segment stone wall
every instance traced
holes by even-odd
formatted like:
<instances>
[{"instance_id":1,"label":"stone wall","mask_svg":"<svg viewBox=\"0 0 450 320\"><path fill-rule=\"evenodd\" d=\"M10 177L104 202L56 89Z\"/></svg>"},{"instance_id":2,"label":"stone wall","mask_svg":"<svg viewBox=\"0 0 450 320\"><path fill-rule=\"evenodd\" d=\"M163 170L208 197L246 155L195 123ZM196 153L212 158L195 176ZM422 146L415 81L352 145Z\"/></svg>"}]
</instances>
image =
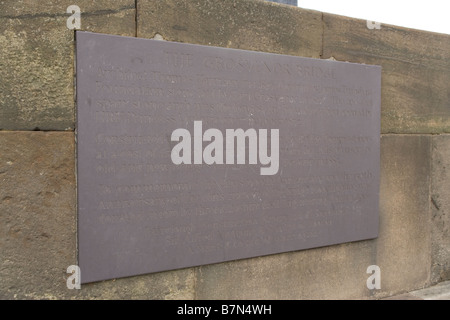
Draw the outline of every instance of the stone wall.
<instances>
[{"instance_id":1,"label":"stone wall","mask_svg":"<svg viewBox=\"0 0 450 320\"><path fill-rule=\"evenodd\" d=\"M24 1L5 0L0 3L0 175L0 299L77 299L81 298L118 299L374 299L425 287L450 278L450 133L450 36L385 25L371 30L364 21L258 0L148 0L90 1L86 0ZM378 239L158 273L82 285L82 290L69 290L66 286L66 267L77 263L75 147L74 56L75 32L66 27L68 5L78 5L81 10L81 29L94 32L150 38L157 37L172 41L380 65L382 69L380 232ZM367 267L374 264L381 268L381 290L370 290L366 287Z\"/></svg>"}]
</instances>

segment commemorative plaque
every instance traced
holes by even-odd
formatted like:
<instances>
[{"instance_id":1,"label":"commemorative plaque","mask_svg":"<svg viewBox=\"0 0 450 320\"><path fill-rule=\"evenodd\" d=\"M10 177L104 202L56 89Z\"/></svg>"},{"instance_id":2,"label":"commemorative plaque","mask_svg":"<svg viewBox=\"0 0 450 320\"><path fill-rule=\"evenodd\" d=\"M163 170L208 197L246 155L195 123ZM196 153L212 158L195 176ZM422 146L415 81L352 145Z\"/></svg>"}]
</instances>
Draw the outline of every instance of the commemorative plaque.
<instances>
[{"instance_id":1,"label":"commemorative plaque","mask_svg":"<svg viewBox=\"0 0 450 320\"><path fill-rule=\"evenodd\" d=\"M285 252L373 238L378 234L380 111L381 67L257 52L82 32L76 32L77 124L78 252L82 283Z\"/></svg>"}]
</instances>

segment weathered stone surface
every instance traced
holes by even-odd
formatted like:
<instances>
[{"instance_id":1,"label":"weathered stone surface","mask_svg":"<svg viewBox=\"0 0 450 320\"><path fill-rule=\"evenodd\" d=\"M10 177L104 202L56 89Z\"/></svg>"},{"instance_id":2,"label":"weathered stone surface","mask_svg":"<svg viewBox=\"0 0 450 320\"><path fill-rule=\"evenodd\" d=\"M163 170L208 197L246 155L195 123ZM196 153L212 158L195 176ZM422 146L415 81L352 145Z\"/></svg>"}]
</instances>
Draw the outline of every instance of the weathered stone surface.
<instances>
[{"instance_id":1,"label":"weathered stone surface","mask_svg":"<svg viewBox=\"0 0 450 320\"><path fill-rule=\"evenodd\" d=\"M421 288L429 283L430 265L430 249L431 245L430 232L430 203L429 199L431 146L431 136L417 135L384 135L381 141L381 170L380 193L380 233L376 243L377 249L376 264L381 268L381 289L377 296L390 295L415 289Z\"/></svg>"},{"instance_id":2,"label":"weathered stone surface","mask_svg":"<svg viewBox=\"0 0 450 320\"><path fill-rule=\"evenodd\" d=\"M81 290L72 294L78 299L141 299L163 300L194 299L195 271L191 268L177 270L119 279L95 283L86 284L81 286Z\"/></svg>"},{"instance_id":3,"label":"weathered stone surface","mask_svg":"<svg viewBox=\"0 0 450 320\"><path fill-rule=\"evenodd\" d=\"M36 128L46 130L65 130L74 128L73 60L73 32L64 27L62 18L12 19L0 18L0 24L3 30L0 31L0 68L3 72L0 82L0 129L13 130L32 130ZM55 28L59 20L60 26Z\"/></svg>"},{"instance_id":4,"label":"weathered stone surface","mask_svg":"<svg viewBox=\"0 0 450 320\"><path fill-rule=\"evenodd\" d=\"M410 293L411 295L423 300L450 300L450 281L445 281L433 286L419 290L411 292Z\"/></svg>"},{"instance_id":5,"label":"weathered stone surface","mask_svg":"<svg viewBox=\"0 0 450 320\"><path fill-rule=\"evenodd\" d=\"M43 130L70 130L74 128L74 31L67 28L66 21L70 15L66 13L66 7L74 3L70 1L58 1L44 4L36 1L29 0L17 2L5 1L0 2L0 68L2 72L0 83L0 129L7 130L33 130L37 128ZM88 31L135 36L135 16L134 1L102 2L94 2L85 0L76 2L81 10L81 29Z\"/></svg>"},{"instance_id":6,"label":"weathered stone surface","mask_svg":"<svg viewBox=\"0 0 450 320\"><path fill-rule=\"evenodd\" d=\"M0 11L2 17L18 17L27 18L49 16L49 17L60 16L66 17L70 16L66 12L67 7L71 5L75 5L79 6L83 15L87 14L88 15L103 15L109 13L116 13L121 11L135 8L135 0L117 0L113 1L107 0L97 0L93 1L89 0L57 0L47 1L25 0L18 1L10 0L0 1Z\"/></svg>"},{"instance_id":7,"label":"weathered stone surface","mask_svg":"<svg viewBox=\"0 0 450 320\"><path fill-rule=\"evenodd\" d=\"M428 287L423 289L412 291L408 293L398 295L386 298L385 300L450 300L450 281L445 281L433 286Z\"/></svg>"},{"instance_id":8,"label":"weathered stone surface","mask_svg":"<svg viewBox=\"0 0 450 320\"><path fill-rule=\"evenodd\" d=\"M15 132L0 132L0 179L1 183L0 198L0 299L55 298L65 291L65 273L68 266L76 263L76 218L75 213L76 199L75 195L74 148L74 133Z\"/></svg>"},{"instance_id":9,"label":"weathered stone surface","mask_svg":"<svg viewBox=\"0 0 450 320\"><path fill-rule=\"evenodd\" d=\"M431 198L432 220L431 234L432 238L432 256L431 277L432 283L450 279L450 135L441 135L433 137L432 172Z\"/></svg>"},{"instance_id":10,"label":"weathered stone surface","mask_svg":"<svg viewBox=\"0 0 450 320\"><path fill-rule=\"evenodd\" d=\"M160 35L166 40L206 45L252 50L319 58L321 47L322 26L321 13L264 1L248 0L235 1L231 0L216 1L210 0L168 0L164 1L142 0L138 2L137 37L152 38L156 35Z\"/></svg>"},{"instance_id":11,"label":"weathered stone surface","mask_svg":"<svg viewBox=\"0 0 450 320\"><path fill-rule=\"evenodd\" d=\"M197 273L197 283L196 298L201 299L352 299L370 298L371 293L366 286L367 276L366 271L368 266L373 264L376 251L373 240L369 240L314 249L280 254L199 267Z\"/></svg>"},{"instance_id":12,"label":"weathered stone surface","mask_svg":"<svg viewBox=\"0 0 450 320\"><path fill-rule=\"evenodd\" d=\"M108 1L108 5L105 5L104 10L99 6L95 9L82 13L81 30L86 31L110 34L126 36L135 36L136 32L136 11L134 8L134 0L132 4L126 4L122 6L118 5L115 0L114 2ZM106 9L111 7L113 9Z\"/></svg>"},{"instance_id":13,"label":"weathered stone surface","mask_svg":"<svg viewBox=\"0 0 450 320\"><path fill-rule=\"evenodd\" d=\"M66 268L77 263L76 226L75 157L74 134L67 132L54 133L34 132L0 132L0 184L0 268L0 299L65 299L69 298L98 299L193 299L194 269L185 269L83 285L81 290L69 290L66 286Z\"/></svg>"},{"instance_id":14,"label":"weathered stone surface","mask_svg":"<svg viewBox=\"0 0 450 320\"><path fill-rule=\"evenodd\" d=\"M405 293L403 294L397 295L385 298L382 300L424 300L420 298L413 295L409 293Z\"/></svg>"},{"instance_id":15,"label":"weathered stone surface","mask_svg":"<svg viewBox=\"0 0 450 320\"><path fill-rule=\"evenodd\" d=\"M368 29L366 20L358 20L324 13L324 36L323 59L332 57L337 60L379 65L382 65L382 125L381 129L383 133L429 133L450 132L450 35L427 32L386 25L381 25L381 29Z\"/></svg>"}]
</instances>

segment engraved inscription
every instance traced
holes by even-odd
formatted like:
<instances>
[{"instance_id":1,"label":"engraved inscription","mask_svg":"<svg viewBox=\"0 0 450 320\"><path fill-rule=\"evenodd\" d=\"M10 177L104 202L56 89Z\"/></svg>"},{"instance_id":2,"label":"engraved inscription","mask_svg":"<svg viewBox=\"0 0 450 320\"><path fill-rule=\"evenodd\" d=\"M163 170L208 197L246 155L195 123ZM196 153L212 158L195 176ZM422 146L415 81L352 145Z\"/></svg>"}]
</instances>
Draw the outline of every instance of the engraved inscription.
<instances>
[{"instance_id":1,"label":"engraved inscription","mask_svg":"<svg viewBox=\"0 0 450 320\"><path fill-rule=\"evenodd\" d=\"M378 220L380 105L380 67L264 53L78 32L77 37L77 121L79 261L83 283L113 278L259 256L373 238L378 234Z\"/></svg>"}]
</instances>

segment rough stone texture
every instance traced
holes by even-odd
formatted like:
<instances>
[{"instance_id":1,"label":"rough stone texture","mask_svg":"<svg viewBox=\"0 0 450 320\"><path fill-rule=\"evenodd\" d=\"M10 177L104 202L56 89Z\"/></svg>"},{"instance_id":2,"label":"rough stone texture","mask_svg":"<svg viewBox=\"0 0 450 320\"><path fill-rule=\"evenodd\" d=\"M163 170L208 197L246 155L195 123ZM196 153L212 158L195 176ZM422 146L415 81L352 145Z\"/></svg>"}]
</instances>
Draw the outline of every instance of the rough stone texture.
<instances>
[{"instance_id":1,"label":"rough stone texture","mask_svg":"<svg viewBox=\"0 0 450 320\"><path fill-rule=\"evenodd\" d=\"M66 21L70 15L66 13L66 9L73 1L59 1L43 3L31 0L24 1L0 1L0 69L2 73L0 81L0 129L7 130L33 130L37 128L43 130L69 130L74 128L74 88L73 73L74 31L67 28ZM109 1L91 1L84 0L76 2L82 11L81 18L81 30L106 33L135 36L135 16L134 1L117 1L113 3Z\"/></svg>"},{"instance_id":2,"label":"rough stone texture","mask_svg":"<svg viewBox=\"0 0 450 320\"><path fill-rule=\"evenodd\" d=\"M366 271L368 266L374 264L372 258L375 254L374 241L369 240L326 247L229 262L199 267L197 273L197 281L196 298L201 299L345 299L370 297L371 293L366 286L367 276Z\"/></svg>"},{"instance_id":3,"label":"rough stone texture","mask_svg":"<svg viewBox=\"0 0 450 320\"><path fill-rule=\"evenodd\" d=\"M390 297L385 298L382 300L424 300L420 298L413 295L409 293L405 293L403 294L397 295Z\"/></svg>"},{"instance_id":4,"label":"rough stone texture","mask_svg":"<svg viewBox=\"0 0 450 320\"><path fill-rule=\"evenodd\" d=\"M62 130L74 128L73 59L73 32L62 29L63 18L48 18L24 19L8 19L0 18L1 29L0 34L0 67L2 74L0 81L0 129L13 130L32 130L36 128L46 130L56 129ZM53 27L58 23L58 19L62 23L58 28Z\"/></svg>"},{"instance_id":5,"label":"rough stone texture","mask_svg":"<svg viewBox=\"0 0 450 320\"><path fill-rule=\"evenodd\" d=\"M381 29L368 29L366 20L358 20L324 13L324 38L323 59L332 57L337 60L379 65L382 65L382 133L431 133L450 132L450 35L441 34L421 31L386 25L381 25Z\"/></svg>"},{"instance_id":6,"label":"rough stone texture","mask_svg":"<svg viewBox=\"0 0 450 320\"><path fill-rule=\"evenodd\" d=\"M398 295L386 298L384 300L450 300L450 281L446 281L430 287L418 290L412 291L408 293Z\"/></svg>"},{"instance_id":7,"label":"rough stone texture","mask_svg":"<svg viewBox=\"0 0 450 320\"><path fill-rule=\"evenodd\" d=\"M0 141L0 219L0 299L52 298L57 297L63 292L66 268L72 264L76 264L76 223L75 208L74 133L15 132L0 132Z\"/></svg>"},{"instance_id":8,"label":"rough stone texture","mask_svg":"<svg viewBox=\"0 0 450 320\"><path fill-rule=\"evenodd\" d=\"M76 292L70 292L78 299L137 299L141 300L145 299L160 300L194 299L195 272L191 268L177 270L119 279L81 285L81 290L76 290Z\"/></svg>"},{"instance_id":9,"label":"rough stone texture","mask_svg":"<svg viewBox=\"0 0 450 320\"><path fill-rule=\"evenodd\" d=\"M442 135L433 137L432 172L431 200L432 204L431 208L432 210L432 260L431 279L433 283L446 280L450 280L450 135Z\"/></svg>"},{"instance_id":10,"label":"rough stone texture","mask_svg":"<svg viewBox=\"0 0 450 320\"><path fill-rule=\"evenodd\" d=\"M76 226L75 163L74 134L67 132L53 133L37 132L0 132L0 184L0 266L0 299L59 299L63 298L112 299L193 299L194 275L193 269L186 269L83 285L81 290L69 290L66 286L66 270L69 265L76 265Z\"/></svg>"},{"instance_id":11,"label":"rough stone texture","mask_svg":"<svg viewBox=\"0 0 450 320\"><path fill-rule=\"evenodd\" d=\"M381 290L376 296L391 295L410 290L421 288L429 283L431 247L430 226L430 203L429 198L431 154L431 136L419 135L387 135L382 137L381 144L381 170L380 193L380 233L377 242L377 264L381 270Z\"/></svg>"},{"instance_id":12,"label":"rough stone texture","mask_svg":"<svg viewBox=\"0 0 450 320\"><path fill-rule=\"evenodd\" d=\"M411 295L423 300L450 300L450 281L445 281L447 282L442 282L434 286L411 292Z\"/></svg>"},{"instance_id":13,"label":"rough stone texture","mask_svg":"<svg viewBox=\"0 0 450 320\"><path fill-rule=\"evenodd\" d=\"M140 0L138 4L137 37L152 38L159 33L165 40L198 44L286 54L319 58L322 42L322 30L321 13L265 1L245 0L225 0L221 1L207 0L168 0L164 1Z\"/></svg>"},{"instance_id":14,"label":"rough stone texture","mask_svg":"<svg viewBox=\"0 0 450 320\"><path fill-rule=\"evenodd\" d=\"M76 5L80 7L82 14L91 14L95 13L100 14L104 14L108 12L117 12L122 10L133 9L135 8L135 0L117 0L113 1L107 0L75 0L55 0L47 1L25 0L15 1L17 0L2 0L0 3L0 8L1 16L7 17L30 16L62 16L67 18L69 16L66 12L67 7L71 5ZM126 25L127 21L122 23Z\"/></svg>"}]
</instances>

